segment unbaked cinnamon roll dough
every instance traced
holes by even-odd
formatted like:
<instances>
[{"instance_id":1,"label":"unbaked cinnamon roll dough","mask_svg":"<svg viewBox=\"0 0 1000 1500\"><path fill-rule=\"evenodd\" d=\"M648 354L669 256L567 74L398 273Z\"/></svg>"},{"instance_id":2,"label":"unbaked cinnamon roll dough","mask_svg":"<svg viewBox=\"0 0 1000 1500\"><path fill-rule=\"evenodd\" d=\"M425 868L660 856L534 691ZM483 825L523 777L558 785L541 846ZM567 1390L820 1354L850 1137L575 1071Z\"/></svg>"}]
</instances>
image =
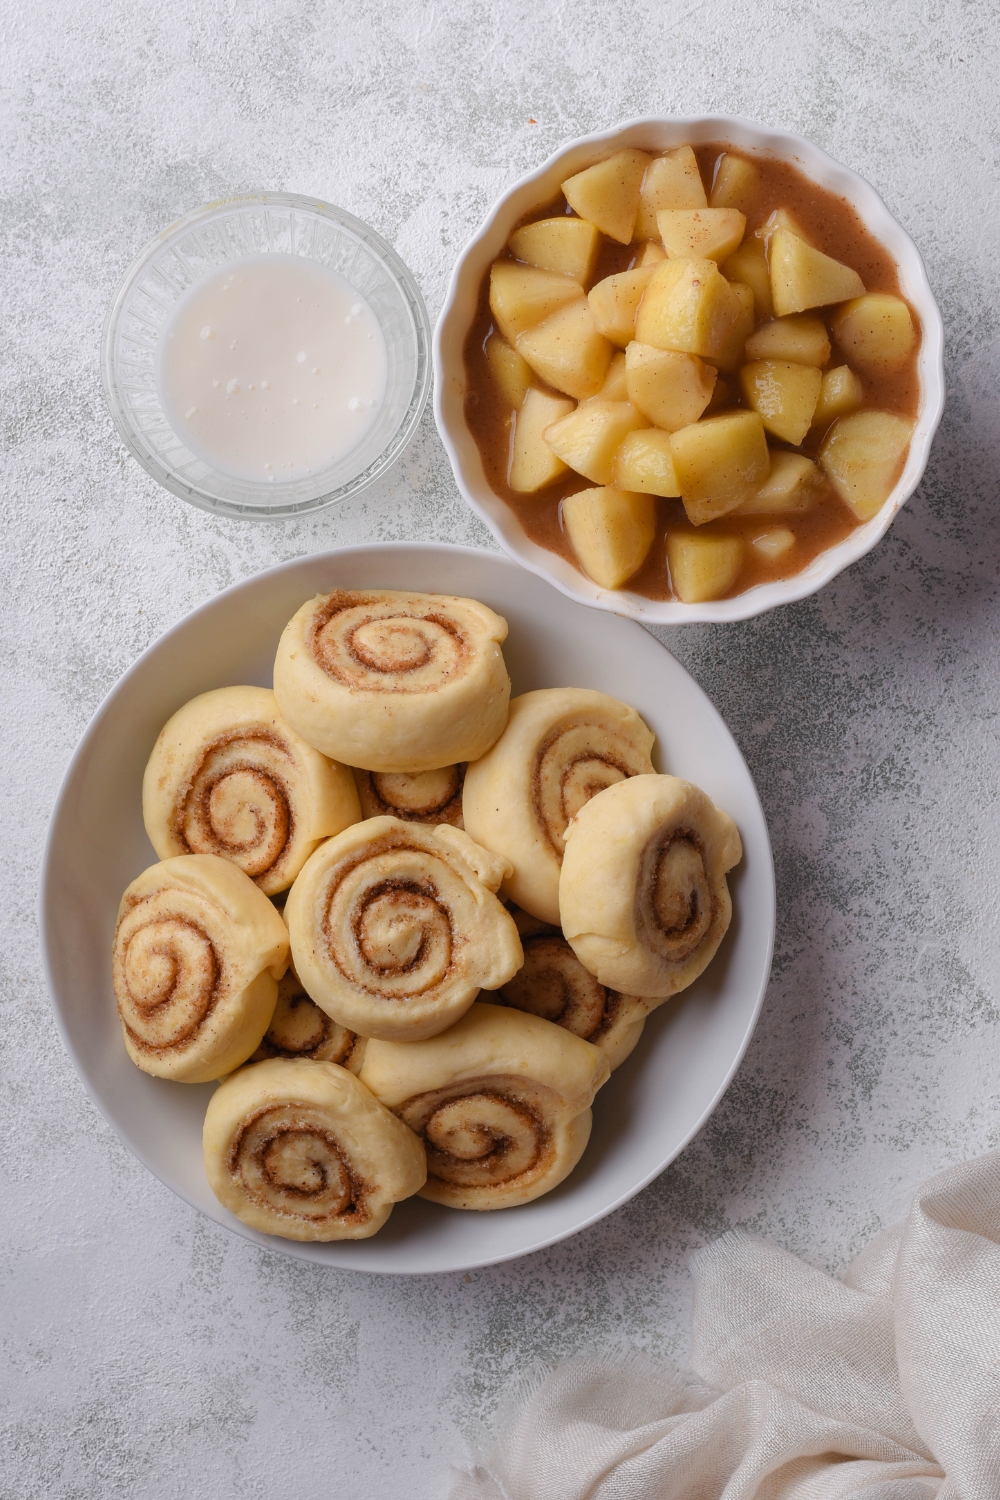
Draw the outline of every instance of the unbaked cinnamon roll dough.
<instances>
[{"instance_id":1,"label":"unbaked cinnamon roll dough","mask_svg":"<svg viewBox=\"0 0 1000 1500\"><path fill-rule=\"evenodd\" d=\"M326 755L345 764L376 772L416 772L432 770L479 758L496 740L506 724L510 685L500 646L507 634L507 622L477 600L388 590L339 591L306 602L281 635L274 667L274 689L282 714L307 742Z\"/></svg>"},{"instance_id":2,"label":"unbaked cinnamon roll dough","mask_svg":"<svg viewBox=\"0 0 1000 1500\"><path fill-rule=\"evenodd\" d=\"M175 713L160 732L143 778L143 817L150 840L160 859L191 853L220 855L236 864L269 896L289 887L317 843L360 819L361 811L351 772L320 754L282 719L274 692L251 685L215 689L191 700Z\"/></svg>"},{"instance_id":3,"label":"unbaked cinnamon roll dough","mask_svg":"<svg viewBox=\"0 0 1000 1500\"><path fill-rule=\"evenodd\" d=\"M562 688L531 691L512 700L506 729L492 749L467 770L463 800L465 829L478 842L507 858L513 871L504 881L502 891L526 911L552 925L559 926L559 879L567 824L595 794L623 779L654 772L650 754L655 737L633 708L605 694L586 689Z\"/></svg>"},{"instance_id":4,"label":"unbaked cinnamon roll dough","mask_svg":"<svg viewBox=\"0 0 1000 1500\"><path fill-rule=\"evenodd\" d=\"M581 963L560 931L515 909L511 912L520 933L525 960L519 972L489 999L541 1017L600 1047L607 1057L612 1072L629 1056L639 1041L650 1008L647 1001L606 988Z\"/></svg>"},{"instance_id":5,"label":"unbaked cinnamon roll dough","mask_svg":"<svg viewBox=\"0 0 1000 1500\"><path fill-rule=\"evenodd\" d=\"M275 1057L308 1059L334 1062L357 1074L363 1061L366 1040L333 1020L311 999L292 967L279 982L276 1004L267 1031L250 1061L255 1062Z\"/></svg>"},{"instance_id":6,"label":"unbaked cinnamon roll dough","mask_svg":"<svg viewBox=\"0 0 1000 1500\"><path fill-rule=\"evenodd\" d=\"M255 1230L303 1242L369 1238L383 1226L395 1203L417 1192L426 1178L425 1150L416 1135L349 1072L332 1062L275 1059L246 1066L221 1083L208 1105L203 1132L204 1163L211 1188L223 1205Z\"/></svg>"},{"instance_id":7,"label":"unbaked cinnamon roll dough","mask_svg":"<svg viewBox=\"0 0 1000 1500\"><path fill-rule=\"evenodd\" d=\"M516 925L494 893L508 867L503 859L478 847L467 834L446 824L432 827L381 816L358 823L321 846L309 860L290 891L285 910L295 967L312 998L336 1021L363 1036L416 1041L446 1029L466 1011L481 987L496 989L512 977L523 961Z\"/></svg>"},{"instance_id":8,"label":"unbaked cinnamon roll dough","mask_svg":"<svg viewBox=\"0 0 1000 1500\"><path fill-rule=\"evenodd\" d=\"M427 1152L428 1176L420 1196L463 1210L492 1210L529 1202L554 1188L570 1174L586 1147L592 1124L590 1103L609 1075L608 1059L600 1049L539 1017L479 1001L445 1034L417 1043L369 1041L360 1080L422 1139Z\"/></svg>"},{"instance_id":9,"label":"unbaked cinnamon roll dough","mask_svg":"<svg viewBox=\"0 0 1000 1500\"><path fill-rule=\"evenodd\" d=\"M691 985L713 958L729 926L732 910L726 875L742 858L742 844L734 822L698 787L672 776L641 776L610 787L582 808L568 828L559 891L563 932L583 965L604 985L658 1002Z\"/></svg>"},{"instance_id":10,"label":"unbaked cinnamon roll dough","mask_svg":"<svg viewBox=\"0 0 1000 1500\"><path fill-rule=\"evenodd\" d=\"M260 1044L274 1012L279 980L287 967L288 933L280 915L245 873L229 861L213 855L183 855L147 868L126 890L120 905L112 955L113 984L126 1047L132 1060L147 1073L181 1082L201 1083L217 1079L245 1062Z\"/></svg>"},{"instance_id":11,"label":"unbaked cinnamon roll dough","mask_svg":"<svg viewBox=\"0 0 1000 1500\"><path fill-rule=\"evenodd\" d=\"M407 821L435 824L444 822L463 829L462 798L466 766L458 764L420 772L377 772L355 769L354 776L363 817L394 816Z\"/></svg>"}]
</instances>

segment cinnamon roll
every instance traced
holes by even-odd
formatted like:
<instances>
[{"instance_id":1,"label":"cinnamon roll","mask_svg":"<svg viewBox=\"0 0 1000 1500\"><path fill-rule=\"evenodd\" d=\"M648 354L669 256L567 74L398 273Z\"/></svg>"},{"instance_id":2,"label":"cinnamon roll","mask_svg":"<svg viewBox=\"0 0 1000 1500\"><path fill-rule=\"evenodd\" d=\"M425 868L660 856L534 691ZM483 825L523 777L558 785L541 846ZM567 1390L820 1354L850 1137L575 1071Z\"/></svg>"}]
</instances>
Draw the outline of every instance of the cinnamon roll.
<instances>
[{"instance_id":1,"label":"cinnamon roll","mask_svg":"<svg viewBox=\"0 0 1000 1500\"><path fill-rule=\"evenodd\" d=\"M363 817L394 816L406 821L434 824L447 823L463 829L462 797L466 765L460 764L416 773L400 772L371 772L355 768L354 775Z\"/></svg>"},{"instance_id":2,"label":"cinnamon roll","mask_svg":"<svg viewBox=\"0 0 1000 1500\"><path fill-rule=\"evenodd\" d=\"M602 1050L537 1016L479 1001L446 1034L418 1043L369 1042L360 1080L418 1134L426 1147L428 1177L420 1196L455 1208L491 1210L527 1203L563 1182L580 1159L591 1133L591 1100L610 1074L607 1058Z\"/></svg>"},{"instance_id":3,"label":"cinnamon roll","mask_svg":"<svg viewBox=\"0 0 1000 1500\"><path fill-rule=\"evenodd\" d=\"M151 842L161 860L180 854L214 854L233 861L269 896L289 887L317 843L360 819L361 811L350 770L326 759L283 720L272 691L250 685L211 690L191 700L172 716L160 733L145 771L143 782L143 818Z\"/></svg>"},{"instance_id":4,"label":"cinnamon roll","mask_svg":"<svg viewBox=\"0 0 1000 1500\"><path fill-rule=\"evenodd\" d=\"M209 1104L203 1130L204 1161L209 1184L219 1201L246 1224L261 1232L301 1241L325 1241L368 1238L386 1222L394 1204L418 1191L426 1177L425 1152L418 1138L347 1070L331 1062L277 1058L241 1068L218 1087Z\"/></svg>"},{"instance_id":5,"label":"cinnamon roll","mask_svg":"<svg viewBox=\"0 0 1000 1500\"><path fill-rule=\"evenodd\" d=\"M494 893L507 867L504 860L479 848L464 832L446 825L430 827L381 816L361 822L333 838L313 854L291 889L285 908L295 968L311 996L334 1020L363 1036L415 1041L445 1030L469 1008L480 987L498 988L513 976L522 963L522 949L514 922Z\"/></svg>"},{"instance_id":6,"label":"cinnamon roll","mask_svg":"<svg viewBox=\"0 0 1000 1500\"><path fill-rule=\"evenodd\" d=\"M127 1052L137 1065L152 1075L195 1084L217 1079L245 1062L260 1044L274 1012L278 983L287 966L288 934L280 914L239 867L215 855L183 855L150 867L128 886L121 901L112 954L113 984Z\"/></svg>"},{"instance_id":7,"label":"cinnamon roll","mask_svg":"<svg viewBox=\"0 0 1000 1500\"><path fill-rule=\"evenodd\" d=\"M515 976L494 995L497 1002L542 1017L599 1047L606 1054L612 1072L633 1051L642 1033L649 1009L647 1001L606 988L582 965L559 930L527 918L534 930L525 932L526 925L513 913L524 951L524 964Z\"/></svg>"},{"instance_id":8,"label":"cinnamon roll","mask_svg":"<svg viewBox=\"0 0 1000 1500\"><path fill-rule=\"evenodd\" d=\"M510 684L500 647L507 634L507 622L478 601L447 596L382 590L339 591L306 602L281 634L274 668L274 689L284 718L316 749L338 761L375 772L419 772L445 767L480 757L498 738L506 723Z\"/></svg>"},{"instance_id":9,"label":"cinnamon roll","mask_svg":"<svg viewBox=\"0 0 1000 1500\"><path fill-rule=\"evenodd\" d=\"M604 985L658 1002L689 986L709 964L730 925L732 906L725 874L742 859L742 844L734 822L696 786L672 776L643 776L610 787L582 808L568 828L560 886L563 932L581 962Z\"/></svg>"},{"instance_id":10,"label":"cinnamon roll","mask_svg":"<svg viewBox=\"0 0 1000 1500\"><path fill-rule=\"evenodd\" d=\"M585 689L565 688L531 691L512 700L507 727L496 745L467 771L463 799L464 827L477 842L505 857L514 869L503 885L503 892L528 912L554 926L559 926L559 878L566 826L585 803L604 788L629 777L653 773L650 752L655 738L634 709L603 693Z\"/></svg>"},{"instance_id":11,"label":"cinnamon roll","mask_svg":"<svg viewBox=\"0 0 1000 1500\"><path fill-rule=\"evenodd\" d=\"M294 970L290 968L279 983L274 1013L260 1045L249 1061L256 1062L272 1058L299 1058L335 1062L357 1075L363 1061L366 1040L332 1020L309 996Z\"/></svg>"}]
</instances>

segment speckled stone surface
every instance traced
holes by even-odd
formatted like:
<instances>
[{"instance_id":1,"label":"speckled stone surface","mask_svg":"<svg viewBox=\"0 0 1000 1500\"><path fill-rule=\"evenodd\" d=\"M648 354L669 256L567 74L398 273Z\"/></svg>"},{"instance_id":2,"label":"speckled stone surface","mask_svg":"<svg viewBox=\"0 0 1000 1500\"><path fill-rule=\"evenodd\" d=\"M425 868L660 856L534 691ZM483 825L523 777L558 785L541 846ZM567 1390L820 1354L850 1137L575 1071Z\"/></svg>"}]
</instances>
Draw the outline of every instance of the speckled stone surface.
<instances>
[{"instance_id":1,"label":"speckled stone surface","mask_svg":"<svg viewBox=\"0 0 1000 1500\"><path fill-rule=\"evenodd\" d=\"M507 1380L535 1361L595 1347L683 1356L687 1342L687 1253L732 1225L767 1234L821 1268L839 1268L932 1171L999 1142L997 962L1000 538L998 523L1000 336L996 306L1000 196L996 9L987 0L820 4L818 0L613 0L323 4L321 0L7 1L0 96L2 280L4 838L12 871L3 926L0 1268L0 1495L15 1500L118 1500L123 1497L420 1500L444 1493L448 1462L492 1412ZM755 774L772 830L779 884L778 950L761 1024L735 1082L710 1124L666 1174L615 1216L546 1254L493 1270L417 1281L372 1279L284 1261L202 1220L131 1159L86 1097L54 1032L37 953L36 890L46 820L72 749L101 697L150 639L219 589L281 559L350 542L418 536L492 545L458 498L430 414L398 470L356 502L295 525L240 524L211 519L156 489L121 448L102 403L96 352L110 290L135 252L173 216L228 191L268 185L327 197L373 223L409 262L436 317L452 261L500 189L565 139L643 112L733 112L804 133L872 181L921 247L946 320L950 401L925 482L880 547L816 598L741 626L682 629L668 641L726 716Z\"/></svg>"}]
</instances>

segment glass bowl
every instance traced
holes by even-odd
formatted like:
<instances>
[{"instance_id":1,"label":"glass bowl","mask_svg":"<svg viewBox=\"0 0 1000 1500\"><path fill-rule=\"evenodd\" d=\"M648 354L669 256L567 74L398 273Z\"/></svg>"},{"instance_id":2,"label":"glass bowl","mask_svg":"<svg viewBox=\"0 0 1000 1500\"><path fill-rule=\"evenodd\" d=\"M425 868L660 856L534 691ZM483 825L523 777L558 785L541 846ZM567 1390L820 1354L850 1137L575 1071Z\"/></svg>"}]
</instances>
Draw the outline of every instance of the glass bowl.
<instances>
[{"instance_id":1,"label":"glass bowl","mask_svg":"<svg viewBox=\"0 0 1000 1500\"><path fill-rule=\"evenodd\" d=\"M310 512L355 494L381 476L399 457L419 422L430 389L430 327L422 295L404 263L374 230L343 210L314 199L287 193L257 193L237 196L194 210L165 229L132 263L114 295L103 330L101 356L102 379L111 414L124 443L144 469L164 487L201 509L233 517L278 519ZM243 257L275 252L305 256L339 273L367 302L378 319L386 346L388 371L385 399L374 425L354 449L318 473L292 480L269 483L233 477L193 454L172 429L159 396L155 370L160 334L187 290L208 272Z\"/></svg>"}]
</instances>

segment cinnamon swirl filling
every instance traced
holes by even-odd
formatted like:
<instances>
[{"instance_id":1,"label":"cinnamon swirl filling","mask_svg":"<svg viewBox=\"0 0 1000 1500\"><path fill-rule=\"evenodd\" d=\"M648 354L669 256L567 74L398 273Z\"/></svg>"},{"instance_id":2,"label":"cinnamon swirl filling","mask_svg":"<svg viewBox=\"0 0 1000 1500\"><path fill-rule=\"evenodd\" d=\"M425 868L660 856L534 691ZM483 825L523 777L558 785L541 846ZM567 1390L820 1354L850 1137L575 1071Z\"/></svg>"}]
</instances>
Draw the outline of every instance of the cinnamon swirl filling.
<instances>
[{"instance_id":1,"label":"cinnamon swirl filling","mask_svg":"<svg viewBox=\"0 0 1000 1500\"><path fill-rule=\"evenodd\" d=\"M320 668L348 688L397 693L418 693L437 690L466 669L471 652L469 637L457 619L442 612L419 607L419 595L407 601L382 593L350 593L337 591L315 612L308 636L310 650Z\"/></svg>"},{"instance_id":2,"label":"cinnamon swirl filling","mask_svg":"<svg viewBox=\"0 0 1000 1500\"><path fill-rule=\"evenodd\" d=\"M526 936L523 915L515 912L526 958L522 969L495 996L499 1002L542 1018L603 1049L613 1070L628 1056L638 1042L648 1011L646 1003L634 996L624 995L601 984L582 964L560 932L549 929Z\"/></svg>"},{"instance_id":3,"label":"cinnamon swirl filling","mask_svg":"<svg viewBox=\"0 0 1000 1500\"><path fill-rule=\"evenodd\" d=\"M590 799L609 786L649 769L648 753L638 754L623 736L612 734L605 725L584 722L560 726L538 746L532 773L532 797L538 824L552 850L561 861L565 846L565 831L570 821Z\"/></svg>"},{"instance_id":4,"label":"cinnamon swirl filling","mask_svg":"<svg viewBox=\"0 0 1000 1500\"><path fill-rule=\"evenodd\" d=\"M583 689L541 689L512 699L507 727L498 742L483 758L468 767L463 798L464 826L478 841L504 855L514 867L502 890L524 910L554 927L559 927L559 878L568 827L590 801L621 781L654 772L650 756L654 736L633 708L605 694Z\"/></svg>"},{"instance_id":5,"label":"cinnamon swirl filling","mask_svg":"<svg viewBox=\"0 0 1000 1500\"><path fill-rule=\"evenodd\" d=\"M604 986L645 1000L649 1009L690 985L712 960L728 929L733 909L726 874L742 858L742 843L733 821L697 786L669 775L648 775L612 785L583 807L567 830L567 846L558 889L563 930L578 959Z\"/></svg>"},{"instance_id":6,"label":"cinnamon swirl filling","mask_svg":"<svg viewBox=\"0 0 1000 1500\"><path fill-rule=\"evenodd\" d=\"M247 685L213 690L190 701L175 713L159 734L143 778L143 815L149 837L161 859L180 854L214 855L233 862L269 896L288 888L314 847L324 838L361 818L353 777L344 766L334 764L305 742L281 717L272 691Z\"/></svg>"},{"instance_id":7,"label":"cinnamon swirl filling","mask_svg":"<svg viewBox=\"0 0 1000 1500\"><path fill-rule=\"evenodd\" d=\"M312 746L344 764L377 773L418 773L453 767L482 755L496 741L506 722L510 685L500 646L508 631L504 620L479 602L452 596L388 590L338 590L306 602L284 629L275 659L274 687L283 715Z\"/></svg>"},{"instance_id":8,"label":"cinnamon swirl filling","mask_svg":"<svg viewBox=\"0 0 1000 1500\"><path fill-rule=\"evenodd\" d=\"M399 1113L425 1142L429 1176L453 1186L481 1188L505 1185L527 1185L528 1176L542 1170L550 1150L549 1134L544 1123L545 1090L522 1079L497 1076L466 1083L427 1098L412 1101ZM550 1114L555 1101L549 1101Z\"/></svg>"},{"instance_id":9,"label":"cinnamon swirl filling","mask_svg":"<svg viewBox=\"0 0 1000 1500\"><path fill-rule=\"evenodd\" d=\"M290 970L280 982L275 1010L262 1042L251 1060L258 1061L273 1057L314 1059L330 1061L357 1071L363 1058L364 1041L353 1032L341 1026L320 1009L306 992L294 971Z\"/></svg>"},{"instance_id":10,"label":"cinnamon swirl filling","mask_svg":"<svg viewBox=\"0 0 1000 1500\"><path fill-rule=\"evenodd\" d=\"M121 901L112 954L113 983L126 1048L136 1065L155 1075L188 1082L201 1082L219 1077L243 1063L258 1047L274 1011L278 982L287 965L288 934L280 915L247 875L230 862L213 855L181 855L151 867L130 884Z\"/></svg>"},{"instance_id":11,"label":"cinnamon swirl filling","mask_svg":"<svg viewBox=\"0 0 1000 1500\"><path fill-rule=\"evenodd\" d=\"M300 1104L285 1104L265 1109L248 1121L234 1139L229 1155L228 1169L252 1201L276 1214L305 1219L316 1225L335 1219L360 1227L369 1217L365 1201L365 1185L356 1179L323 1111Z\"/></svg>"},{"instance_id":12,"label":"cinnamon swirl filling","mask_svg":"<svg viewBox=\"0 0 1000 1500\"><path fill-rule=\"evenodd\" d=\"M673 829L665 836L658 834L651 839L642 854L639 880L636 887L636 929L650 948L672 963L679 963L690 957L704 940L717 913L706 865L705 850L696 833L689 829Z\"/></svg>"},{"instance_id":13,"label":"cinnamon swirl filling","mask_svg":"<svg viewBox=\"0 0 1000 1500\"><path fill-rule=\"evenodd\" d=\"M328 1061L274 1058L239 1069L222 1083L208 1104L203 1135L204 1160L209 1183L219 1200L249 1226L260 1231L302 1241L326 1241L370 1237L386 1222L394 1203L418 1191L427 1177L425 1152L417 1137L346 1070Z\"/></svg>"},{"instance_id":14,"label":"cinnamon swirl filling","mask_svg":"<svg viewBox=\"0 0 1000 1500\"><path fill-rule=\"evenodd\" d=\"M452 1207L483 1211L529 1202L554 1188L576 1166L589 1138L593 1096L609 1075L609 1061L600 1049L535 1015L479 1001L445 1034L413 1043L369 1041L360 1079L424 1141L429 1175L421 1195Z\"/></svg>"},{"instance_id":15,"label":"cinnamon swirl filling","mask_svg":"<svg viewBox=\"0 0 1000 1500\"><path fill-rule=\"evenodd\" d=\"M216 854L230 859L254 880L278 869L296 829L290 781L294 766L291 755L276 737L262 729L258 732L238 731L224 736L208 747L184 798L176 808L173 820L173 833L184 852Z\"/></svg>"},{"instance_id":16,"label":"cinnamon swirl filling","mask_svg":"<svg viewBox=\"0 0 1000 1500\"><path fill-rule=\"evenodd\" d=\"M465 765L454 765L416 773L354 771L363 817L390 815L406 821L434 824L445 823L462 828L462 795L465 773Z\"/></svg>"},{"instance_id":17,"label":"cinnamon swirl filling","mask_svg":"<svg viewBox=\"0 0 1000 1500\"><path fill-rule=\"evenodd\" d=\"M222 962L209 934L199 924L181 914L168 911L143 925L141 912L133 907L120 932L114 955L114 982L122 1024L136 1047L148 1052L162 1052L188 1043L211 1012L218 996Z\"/></svg>"},{"instance_id":18,"label":"cinnamon swirl filling","mask_svg":"<svg viewBox=\"0 0 1000 1500\"><path fill-rule=\"evenodd\" d=\"M443 1030L469 1007L479 987L499 972L503 983L521 963L521 947L514 924L493 893L505 867L452 826L427 827L384 817L362 821L316 852L296 882L285 906L296 968L311 996L340 1024L364 1036L417 1038Z\"/></svg>"}]
</instances>

